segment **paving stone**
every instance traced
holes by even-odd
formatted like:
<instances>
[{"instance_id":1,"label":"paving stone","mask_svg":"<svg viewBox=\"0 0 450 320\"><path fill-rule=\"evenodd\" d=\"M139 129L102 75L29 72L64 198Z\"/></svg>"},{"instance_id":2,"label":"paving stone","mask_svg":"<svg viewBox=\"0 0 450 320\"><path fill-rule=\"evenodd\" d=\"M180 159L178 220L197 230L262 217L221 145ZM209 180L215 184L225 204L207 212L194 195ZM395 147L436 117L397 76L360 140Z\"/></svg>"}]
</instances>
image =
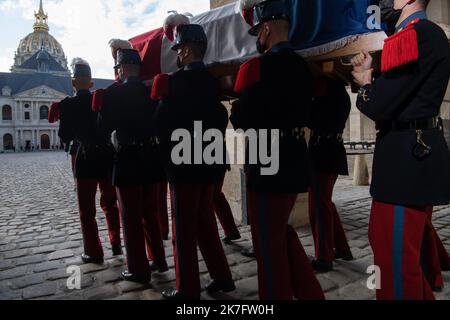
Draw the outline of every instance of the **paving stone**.
<instances>
[{"instance_id":1,"label":"paving stone","mask_svg":"<svg viewBox=\"0 0 450 320\"><path fill-rule=\"evenodd\" d=\"M62 250L53 252L48 255L48 260L50 261L54 260L58 260L66 258L73 257L74 254L72 250L68 249L66 250Z\"/></svg>"},{"instance_id":2,"label":"paving stone","mask_svg":"<svg viewBox=\"0 0 450 320\"><path fill-rule=\"evenodd\" d=\"M116 286L120 291L120 292L124 293L146 289L150 287L150 284L143 284L132 282L126 281L122 281L118 283L117 282Z\"/></svg>"},{"instance_id":3,"label":"paving stone","mask_svg":"<svg viewBox=\"0 0 450 320\"><path fill-rule=\"evenodd\" d=\"M57 269L61 268L62 265L60 261L48 261L46 262L45 262L35 265L34 270L36 272L41 272L50 270Z\"/></svg>"},{"instance_id":4,"label":"paving stone","mask_svg":"<svg viewBox=\"0 0 450 320\"><path fill-rule=\"evenodd\" d=\"M23 291L23 298L26 299L33 299L47 296L54 295L56 292L57 286L56 282L46 282L44 283L26 288Z\"/></svg>"},{"instance_id":5,"label":"paving stone","mask_svg":"<svg viewBox=\"0 0 450 320\"><path fill-rule=\"evenodd\" d=\"M0 280L10 279L15 278L22 276L26 274L28 269L27 266L19 266L21 267L16 267L12 269L8 269L4 271L0 272Z\"/></svg>"},{"instance_id":6,"label":"paving stone","mask_svg":"<svg viewBox=\"0 0 450 320\"><path fill-rule=\"evenodd\" d=\"M85 290L83 294L83 298L87 300L100 300L112 298L118 295L118 291L116 287L113 285L109 284L104 286L99 287Z\"/></svg>"},{"instance_id":7,"label":"paving stone","mask_svg":"<svg viewBox=\"0 0 450 320\"><path fill-rule=\"evenodd\" d=\"M365 281L359 281L347 285L343 287L338 289L339 293L339 297L344 300L374 300L375 298L376 293L374 290L370 290L368 289Z\"/></svg>"},{"instance_id":8,"label":"paving stone","mask_svg":"<svg viewBox=\"0 0 450 320\"><path fill-rule=\"evenodd\" d=\"M121 280L121 271L116 269L117 270L106 270L95 274L95 276L99 282L105 283L116 282L120 280Z\"/></svg>"},{"instance_id":9,"label":"paving stone","mask_svg":"<svg viewBox=\"0 0 450 320\"><path fill-rule=\"evenodd\" d=\"M100 265L98 264L85 264L81 266L81 270L83 274L88 274L93 272L105 270L105 269L109 268L109 265L105 263Z\"/></svg>"},{"instance_id":10,"label":"paving stone","mask_svg":"<svg viewBox=\"0 0 450 320\"><path fill-rule=\"evenodd\" d=\"M25 256L30 251L27 249L20 249L16 250L8 251L3 254L3 258L6 259L16 258Z\"/></svg>"},{"instance_id":11,"label":"paving stone","mask_svg":"<svg viewBox=\"0 0 450 320\"><path fill-rule=\"evenodd\" d=\"M322 289L325 293L335 289L339 286L336 283L321 275L318 275L317 278L320 284Z\"/></svg>"},{"instance_id":12,"label":"paving stone","mask_svg":"<svg viewBox=\"0 0 450 320\"><path fill-rule=\"evenodd\" d=\"M140 293L140 299L145 300L162 300L162 297L161 292L157 291L153 289L149 289L145 290Z\"/></svg>"},{"instance_id":13,"label":"paving stone","mask_svg":"<svg viewBox=\"0 0 450 320\"><path fill-rule=\"evenodd\" d=\"M12 267L13 265L14 267L14 260L10 260L12 259L8 260L0 260L0 270L8 269Z\"/></svg>"},{"instance_id":14,"label":"paving stone","mask_svg":"<svg viewBox=\"0 0 450 320\"><path fill-rule=\"evenodd\" d=\"M57 250L61 250L70 249L79 248L81 246L81 242L79 241L68 241L56 246L57 248Z\"/></svg>"},{"instance_id":15,"label":"paving stone","mask_svg":"<svg viewBox=\"0 0 450 320\"><path fill-rule=\"evenodd\" d=\"M20 289L34 285L44 282L46 275L45 273L36 273L38 274L33 274L18 278L15 279L10 282L12 282L12 286L17 289Z\"/></svg>"},{"instance_id":16,"label":"paving stone","mask_svg":"<svg viewBox=\"0 0 450 320\"><path fill-rule=\"evenodd\" d=\"M48 245L46 246L42 246L34 248L31 250L31 254L46 253L50 253L56 251L56 246L54 245Z\"/></svg>"},{"instance_id":17,"label":"paving stone","mask_svg":"<svg viewBox=\"0 0 450 320\"><path fill-rule=\"evenodd\" d=\"M44 256L39 254L37 255L28 256L17 258L15 261L15 265L18 266L31 264L42 263L40 262L44 261Z\"/></svg>"},{"instance_id":18,"label":"paving stone","mask_svg":"<svg viewBox=\"0 0 450 320\"><path fill-rule=\"evenodd\" d=\"M247 278L236 282L235 284L237 289L237 293L235 293L241 297L244 297L252 295L257 294L258 282L256 275L255 277Z\"/></svg>"},{"instance_id":19,"label":"paving stone","mask_svg":"<svg viewBox=\"0 0 450 320\"><path fill-rule=\"evenodd\" d=\"M238 265L235 269L237 274L240 280L241 279L251 277L257 275L257 262L254 260L251 261L247 263Z\"/></svg>"}]
</instances>

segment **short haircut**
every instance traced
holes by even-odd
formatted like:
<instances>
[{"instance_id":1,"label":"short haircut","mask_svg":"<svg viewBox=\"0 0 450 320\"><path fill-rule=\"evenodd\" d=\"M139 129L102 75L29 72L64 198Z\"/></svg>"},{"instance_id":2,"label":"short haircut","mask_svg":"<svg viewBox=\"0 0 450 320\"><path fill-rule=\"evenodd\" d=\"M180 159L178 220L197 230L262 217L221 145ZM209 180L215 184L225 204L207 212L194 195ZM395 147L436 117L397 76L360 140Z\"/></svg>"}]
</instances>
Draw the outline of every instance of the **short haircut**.
<instances>
[{"instance_id":1,"label":"short haircut","mask_svg":"<svg viewBox=\"0 0 450 320\"><path fill-rule=\"evenodd\" d=\"M418 0L421 5L422 3L422 6L426 9L428 7L430 0Z\"/></svg>"},{"instance_id":2,"label":"short haircut","mask_svg":"<svg viewBox=\"0 0 450 320\"><path fill-rule=\"evenodd\" d=\"M201 43L193 42L191 43L187 43L186 46L190 48L195 58L203 60L206 54L207 48L207 44L205 43Z\"/></svg>"}]
</instances>

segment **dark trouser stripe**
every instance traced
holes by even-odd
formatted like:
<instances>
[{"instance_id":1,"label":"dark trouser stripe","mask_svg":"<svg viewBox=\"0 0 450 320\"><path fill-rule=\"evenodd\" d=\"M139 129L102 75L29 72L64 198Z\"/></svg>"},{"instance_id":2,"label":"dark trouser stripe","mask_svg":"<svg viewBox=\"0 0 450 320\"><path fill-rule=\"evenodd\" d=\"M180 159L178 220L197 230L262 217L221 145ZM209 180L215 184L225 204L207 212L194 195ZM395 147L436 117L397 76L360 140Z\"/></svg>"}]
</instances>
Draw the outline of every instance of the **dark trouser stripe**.
<instances>
[{"instance_id":1,"label":"dark trouser stripe","mask_svg":"<svg viewBox=\"0 0 450 320\"><path fill-rule=\"evenodd\" d=\"M180 287L179 289L181 290L185 289L185 284L183 272L182 260L180 252L182 252L181 245L182 241L181 240L181 229L180 227L181 225L179 208L178 199L178 194L175 187L173 187L173 197L172 202L173 200L174 219L173 223L175 224L175 235L176 255L178 268L178 272Z\"/></svg>"},{"instance_id":2,"label":"dark trouser stripe","mask_svg":"<svg viewBox=\"0 0 450 320\"><path fill-rule=\"evenodd\" d=\"M323 208L321 199L324 195L322 188L321 182L319 178L315 178L313 187L314 207L314 212L316 219L317 236L318 254L318 259L323 258L325 249L325 236L324 232L325 208Z\"/></svg>"},{"instance_id":3,"label":"dark trouser stripe","mask_svg":"<svg viewBox=\"0 0 450 320\"><path fill-rule=\"evenodd\" d=\"M396 300L402 300L404 296L403 287L403 252L404 234L404 230L405 208L400 206L395 206L394 211L394 222L392 256L393 270L394 298Z\"/></svg>"},{"instance_id":4,"label":"dark trouser stripe","mask_svg":"<svg viewBox=\"0 0 450 320\"><path fill-rule=\"evenodd\" d=\"M129 226L128 225L127 214L128 214L123 203L123 198L121 192L118 187L117 189L116 187L117 194L120 210L120 212L122 216L122 220L124 237L124 242L127 253L127 257L129 256L130 250L128 242L128 230ZM127 259L128 269L129 273L134 271L134 267L129 259Z\"/></svg>"},{"instance_id":5,"label":"dark trouser stripe","mask_svg":"<svg viewBox=\"0 0 450 320\"><path fill-rule=\"evenodd\" d=\"M267 287L268 295L271 299L275 298L273 281L273 277L271 263L269 248L269 241L268 218L268 197L265 193L260 193L258 197L258 211L260 231L260 237L261 257L263 261L263 266L267 281Z\"/></svg>"}]
</instances>

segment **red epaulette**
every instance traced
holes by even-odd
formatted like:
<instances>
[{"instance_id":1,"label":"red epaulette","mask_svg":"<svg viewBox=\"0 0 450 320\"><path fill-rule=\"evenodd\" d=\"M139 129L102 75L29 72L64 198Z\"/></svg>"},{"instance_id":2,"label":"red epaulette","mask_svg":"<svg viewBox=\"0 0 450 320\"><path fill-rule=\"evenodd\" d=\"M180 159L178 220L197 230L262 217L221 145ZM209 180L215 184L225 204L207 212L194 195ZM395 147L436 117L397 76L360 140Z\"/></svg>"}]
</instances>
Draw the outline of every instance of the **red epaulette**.
<instances>
[{"instance_id":1,"label":"red epaulette","mask_svg":"<svg viewBox=\"0 0 450 320\"><path fill-rule=\"evenodd\" d=\"M419 52L417 32L414 25L421 20L419 19L415 19L407 24L407 26L401 31L386 39L384 45L382 55L382 62L381 71L385 72L395 68L403 66L407 64L419 60Z\"/></svg>"},{"instance_id":2,"label":"red epaulette","mask_svg":"<svg viewBox=\"0 0 450 320\"><path fill-rule=\"evenodd\" d=\"M260 81L261 77L261 72L260 59L257 57L249 60L243 64L241 66L238 73L236 81L234 90L236 93L240 93L246 88Z\"/></svg>"},{"instance_id":3,"label":"red epaulette","mask_svg":"<svg viewBox=\"0 0 450 320\"><path fill-rule=\"evenodd\" d=\"M169 78L170 78L169 74L159 74L159 75L155 77L153 83L151 93L151 99L156 100L161 100L169 96Z\"/></svg>"},{"instance_id":4,"label":"red epaulette","mask_svg":"<svg viewBox=\"0 0 450 320\"><path fill-rule=\"evenodd\" d=\"M104 102L104 98L106 90L104 89L99 89L94 92L92 102L92 110L95 112L100 112L102 109Z\"/></svg>"},{"instance_id":5,"label":"red epaulette","mask_svg":"<svg viewBox=\"0 0 450 320\"><path fill-rule=\"evenodd\" d=\"M60 104L58 101L57 103L53 103L50 108L49 114L48 115L48 119L49 123L55 123L60 120Z\"/></svg>"}]
</instances>

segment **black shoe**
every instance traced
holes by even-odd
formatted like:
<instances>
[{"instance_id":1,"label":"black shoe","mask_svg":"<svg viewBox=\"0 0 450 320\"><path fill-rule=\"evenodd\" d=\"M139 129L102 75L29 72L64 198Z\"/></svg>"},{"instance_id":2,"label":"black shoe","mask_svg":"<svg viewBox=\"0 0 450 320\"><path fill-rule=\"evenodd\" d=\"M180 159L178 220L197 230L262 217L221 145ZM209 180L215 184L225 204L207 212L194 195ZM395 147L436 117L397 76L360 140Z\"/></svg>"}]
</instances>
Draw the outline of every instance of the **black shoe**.
<instances>
[{"instance_id":1,"label":"black shoe","mask_svg":"<svg viewBox=\"0 0 450 320\"><path fill-rule=\"evenodd\" d=\"M123 251L121 246L119 245L115 246L113 246L112 249L113 256L118 256L123 255Z\"/></svg>"},{"instance_id":2,"label":"black shoe","mask_svg":"<svg viewBox=\"0 0 450 320\"><path fill-rule=\"evenodd\" d=\"M351 251L350 250L346 251L335 250L334 255L334 259L336 260L341 259L345 261L353 261L354 259L354 258Z\"/></svg>"},{"instance_id":3,"label":"black shoe","mask_svg":"<svg viewBox=\"0 0 450 320\"><path fill-rule=\"evenodd\" d=\"M233 241L235 241L241 239L241 238L240 234L235 234L237 235L233 235L227 236L223 238L223 242L228 245L231 245Z\"/></svg>"},{"instance_id":4,"label":"black shoe","mask_svg":"<svg viewBox=\"0 0 450 320\"><path fill-rule=\"evenodd\" d=\"M162 292L162 297L167 300L174 301L181 301L179 300L187 301L200 300L200 297L196 298L190 298L185 296L178 292L178 290L174 289L169 289L171 290L166 290Z\"/></svg>"},{"instance_id":5,"label":"black shoe","mask_svg":"<svg viewBox=\"0 0 450 320\"><path fill-rule=\"evenodd\" d=\"M151 280L151 276L140 276L132 274L128 271L124 271L121 273L123 280L131 282L139 283L144 284L150 284Z\"/></svg>"},{"instance_id":6,"label":"black shoe","mask_svg":"<svg viewBox=\"0 0 450 320\"><path fill-rule=\"evenodd\" d=\"M438 293L443 291L443 286L438 286L440 287L435 286L437 287L432 287L432 291L434 292L438 292Z\"/></svg>"},{"instance_id":7,"label":"black shoe","mask_svg":"<svg viewBox=\"0 0 450 320\"><path fill-rule=\"evenodd\" d=\"M242 255L249 258L255 258L255 253L253 248L246 248L248 249L243 249L241 252Z\"/></svg>"},{"instance_id":8,"label":"black shoe","mask_svg":"<svg viewBox=\"0 0 450 320\"><path fill-rule=\"evenodd\" d=\"M450 262L445 262L447 263L442 263L441 266L441 270L445 272L450 271Z\"/></svg>"},{"instance_id":9,"label":"black shoe","mask_svg":"<svg viewBox=\"0 0 450 320\"><path fill-rule=\"evenodd\" d=\"M234 281L230 280L231 281L219 281L213 280L205 287L206 291L210 293L213 293L221 291L225 293L231 292L235 290L236 290L236 285L235 287Z\"/></svg>"},{"instance_id":10,"label":"black shoe","mask_svg":"<svg viewBox=\"0 0 450 320\"><path fill-rule=\"evenodd\" d=\"M86 264L103 264L104 262L104 258L102 257L97 257L97 258L89 256L85 254L82 254L81 257L82 261Z\"/></svg>"},{"instance_id":11,"label":"black shoe","mask_svg":"<svg viewBox=\"0 0 450 320\"><path fill-rule=\"evenodd\" d=\"M333 264L334 263L321 260L313 260L312 262L312 266L315 271L319 273L325 273L329 272L333 270Z\"/></svg>"},{"instance_id":12,"label":"black shoe","mask_svg":"<svg viewBox=\"0 0 450 320\"><path fill-rule=\"evenodd\" d=\"M169 269L169 268L166 262L164 261L165 262L161 263L152 262L150 266L151 271L154 272L158 271L160 273L164 273L168 271Z\"/></svg>"}]
</instances>

